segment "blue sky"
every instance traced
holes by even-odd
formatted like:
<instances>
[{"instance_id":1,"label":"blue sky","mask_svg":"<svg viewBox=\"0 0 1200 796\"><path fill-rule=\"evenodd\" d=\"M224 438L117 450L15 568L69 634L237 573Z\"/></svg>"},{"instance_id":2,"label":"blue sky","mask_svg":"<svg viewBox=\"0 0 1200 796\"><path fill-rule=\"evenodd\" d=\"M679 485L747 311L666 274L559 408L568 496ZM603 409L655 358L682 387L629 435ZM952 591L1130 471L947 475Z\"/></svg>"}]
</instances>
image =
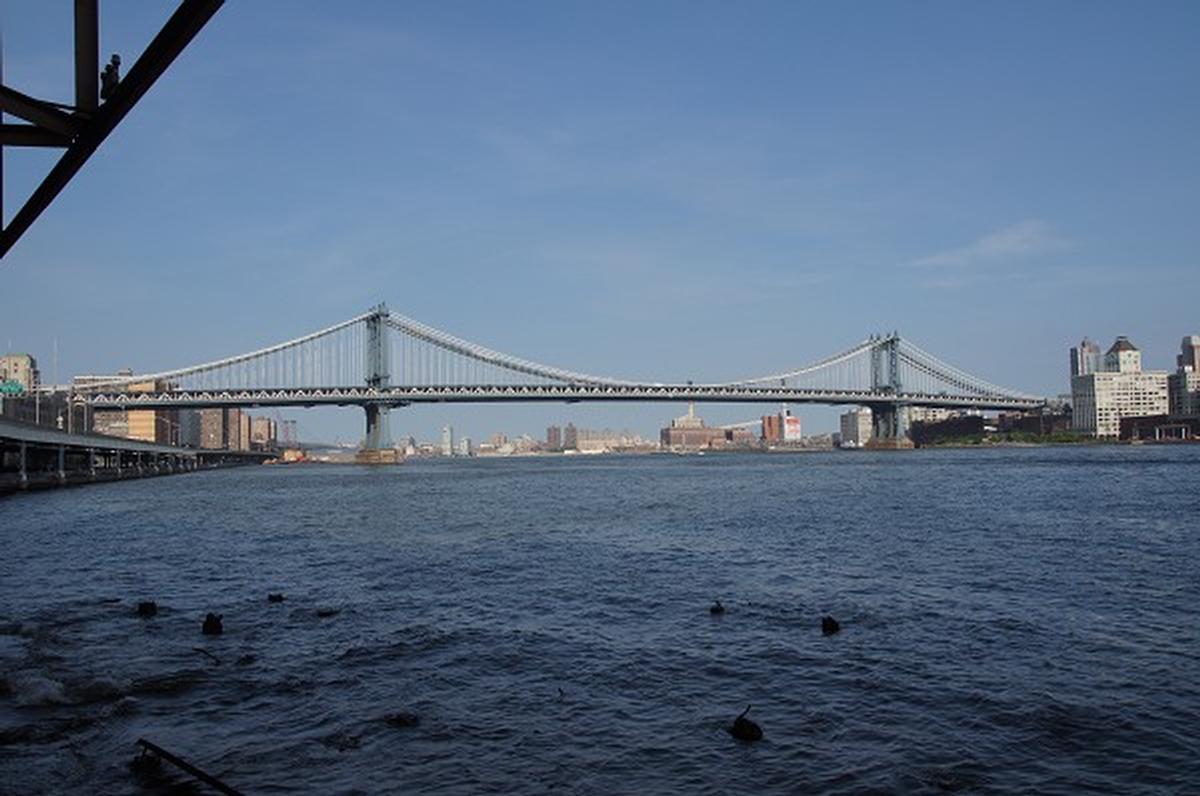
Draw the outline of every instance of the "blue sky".
<instances>
[{"instance_id":1,"label":"blue sky","mask_svg":"<svg viewBox=\"0 0 1200 796\"><path fill-rule=\"evenodd\" d=\"M49 379L56 339L59 374L183 366L287 339L360 312L381 300L409 316L502 351L586 372L658 380L716 380L779 371L846 347L873 332L897 330L927 350L991 381L1042 395L1066 391L1067 349L1086 333L1105 345L1124 333L1142 348L1148 367L1171 368L1181 336L1200 332L1200 49L1200 5L1193 2L879 3L717 2L376 3L228 3L0 265L0 344L37 354ZM479 439L495 430L541 434L550 421L652 432L683 409L665 405L410 408L394 415L393 431L431 439L445 421ZM4 82L38 97L72 99L71 4L10 0L3 8ZM110 2L102 5L102 53L120 52L127 68L169 14L170 5ZM7 149L5 211L10 215L52 163L54 153ZM361 434L362 412L325 410L296 414L309 435L353 439ZM714 421L742 420L759 410L733 406L702 409ZM835 412L805 409L809 430L831 429Z\"/></svg>"}]
</instances>

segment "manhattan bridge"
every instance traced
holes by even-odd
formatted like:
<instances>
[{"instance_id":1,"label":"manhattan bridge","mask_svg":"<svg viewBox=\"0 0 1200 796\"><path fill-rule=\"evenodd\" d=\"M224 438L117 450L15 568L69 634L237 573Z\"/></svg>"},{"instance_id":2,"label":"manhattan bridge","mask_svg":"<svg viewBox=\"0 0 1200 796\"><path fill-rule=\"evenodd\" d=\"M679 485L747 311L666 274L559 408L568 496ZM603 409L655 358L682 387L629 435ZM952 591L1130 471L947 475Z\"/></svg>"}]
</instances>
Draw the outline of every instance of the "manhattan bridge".
<instances>
[{"instance_id":1,"label":"manhattan bridge","mask_svg":"<svg viewBox=\"0 0 1200 796\"><path fill-rule=\"evenodd\" d=\"M587 374L518 358L459 338L389 310L382 303L363 314L297 338L238 355L168 371L100 380L76 388L71 400L94 411L169 408L360 406L366 411L366 449L390 446L386 415L390 409L418 403L461 402L614 401L798 403L865 406L872 409L875 438L885 441L901 437L904 407L934 407L975 410L1036 410L1044 405L1044 399L991 384L938 359L897 334L874 335L845 350L811 364L768 375L721 383L654 383Z\"/></svg>"}]
</instances>

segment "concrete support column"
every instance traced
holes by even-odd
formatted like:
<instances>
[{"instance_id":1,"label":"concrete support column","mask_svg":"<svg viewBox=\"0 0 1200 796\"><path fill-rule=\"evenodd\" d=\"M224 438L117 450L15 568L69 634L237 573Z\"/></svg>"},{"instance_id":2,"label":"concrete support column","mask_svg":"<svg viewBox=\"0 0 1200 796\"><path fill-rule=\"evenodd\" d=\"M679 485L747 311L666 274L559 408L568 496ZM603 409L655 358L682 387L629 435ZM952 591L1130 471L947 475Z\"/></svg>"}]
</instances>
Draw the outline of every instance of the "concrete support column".
<instances>
[{"instance_id":1,"label":"concrete support column","mask_svg":"<svg viewBox=\"0 0 1200 796\"><path fill-rule=\"evenodd\" d=\"M87 451L88 461L89 477L93 480L96 476L96 452L95 448L88 448Z\"/></svg>"},{"instance_id":2,"label":"concrete support column","mask_svg":"<svg viewBox=\"0 0 1200 796\"><path fill-rule=\"evenodd\" d=\"M19 444L19 488L23 489L28 487L28 447L26 442L22 441Z\"/></svg>"},{"instance_id":3,"label":"concrete support column","mask_svg":"<svg viewBox=\"0 0 1200 796\"><path fill-rule=\"evenodd\" d=\"M895 403L885 403L881 404L871 404L873 433L868 447L880 449L888 449L911 448L913 444L907 435L907 414L902 405Z\"/></svg>"},{"instance_id":4,"label":"concrete support column","mask_svg":"<svg viewBox=\"0 0 1200 796\"><path fill-rule=\"evenodd\" d=\"M66 449L65 445L57 445L57 478L60 484L65 484L67 479L65 468L65 463Z\"/></svg>"},{"instance_id":5,"label":"concrete support column","mask_svg":"<svg viewBox=\"0 0 1200 796\"><path fill-rule=\"evenodd\" d=\"M883 441L894 439L897 435L897 417L898 413L894 405L872 405L872 438Z\"/></svg>"},{"instance_id":6,"label":"concrete support column","mask_svg":"<svg viewBox=\"0 0 1200 796\"><path fill-rule=\"evenodd\" d=\"M388 406L369 404L365 407L367 423L365 449L376 450L391 446L390 433L388 427Z\"/></svg>"}]
</instances>

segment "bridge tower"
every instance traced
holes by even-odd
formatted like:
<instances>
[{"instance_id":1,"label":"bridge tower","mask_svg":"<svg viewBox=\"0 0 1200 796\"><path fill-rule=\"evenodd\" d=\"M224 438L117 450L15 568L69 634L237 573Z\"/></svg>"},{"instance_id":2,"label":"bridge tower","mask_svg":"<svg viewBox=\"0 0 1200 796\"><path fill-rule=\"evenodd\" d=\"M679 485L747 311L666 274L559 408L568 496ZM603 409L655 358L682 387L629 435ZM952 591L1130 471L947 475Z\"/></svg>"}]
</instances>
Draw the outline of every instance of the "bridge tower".
<instances>
[{"instance_id":1,"label":"bridge tower","mask_svg":"<svg viewBox=\"0 0 1200 796\"><path fill-rule=\"evenodd\" d=\"M390 382L388 341L389 337L387 324L388 312L386 305L381 303L365 321L366 327L365 363L365 380L368 387L377 388L387 388ZM365 407L367 423L365 449L374 451L391 447L391 441L387 415L390 407L385 403L368 403Z\"/></svg>"},{"instance_id":2,"label":"bridge tower","mask_svg":"<svg viewBox=\"0 0 1200 796\"><path fill-rule=\"evenodd\" d=\"M877 393L899 395L902 391L900 373L899 350L900 338L897 332L888 335L875 337L871 350L872 376L872 390ZM871 447L882 448L911 448L911 443L907 438L907 418L901 403L897 401L871 402L873 429Z\"/></svg>"}]
</instances>

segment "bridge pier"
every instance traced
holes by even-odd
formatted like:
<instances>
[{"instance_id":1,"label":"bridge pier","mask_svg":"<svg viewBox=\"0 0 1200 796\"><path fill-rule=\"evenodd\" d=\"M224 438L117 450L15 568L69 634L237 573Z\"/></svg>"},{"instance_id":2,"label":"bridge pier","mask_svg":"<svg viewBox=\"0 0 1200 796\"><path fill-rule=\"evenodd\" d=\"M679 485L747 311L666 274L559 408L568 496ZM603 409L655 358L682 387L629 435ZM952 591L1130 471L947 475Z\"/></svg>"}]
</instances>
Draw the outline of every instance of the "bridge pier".
<instances>
[{"instance_id":1,"label":"bridge pier","mask_svg":"<svg viewBox=\"0 0 1200 796\"><path fill-rule=\"evenodd\" d=\"M369 404L364 407L366 414L366 433L364 449L371 450L377 450L391 447L391 441L388 420L389 406L377 404Z\"/></svg>"},{"instance_id":2,"label":"bridge pier","mask_svg":"<svg viewBox=\"0 0 1200 796\"><path fill-rule=\"evenodd\" d=\"M907 435L907 416L902 405L897 403L871 403L870 407L872 414L872 437L866 447L872 449L892 450L897 449L912 449L914 445Z\"/></svg>"},{"instance_id":3,"label":"bridge pier","mask_svg":"<svg viewBox=\"0 0 1200 796\"><path fill-rule=\"evenodd\" d=\"M19 461L18 484L20 489L24 489L28 487L29 480L28 477L28 446L26 442L22 441L18 445L19 455Z\"/></svg>"}]
</instances>

